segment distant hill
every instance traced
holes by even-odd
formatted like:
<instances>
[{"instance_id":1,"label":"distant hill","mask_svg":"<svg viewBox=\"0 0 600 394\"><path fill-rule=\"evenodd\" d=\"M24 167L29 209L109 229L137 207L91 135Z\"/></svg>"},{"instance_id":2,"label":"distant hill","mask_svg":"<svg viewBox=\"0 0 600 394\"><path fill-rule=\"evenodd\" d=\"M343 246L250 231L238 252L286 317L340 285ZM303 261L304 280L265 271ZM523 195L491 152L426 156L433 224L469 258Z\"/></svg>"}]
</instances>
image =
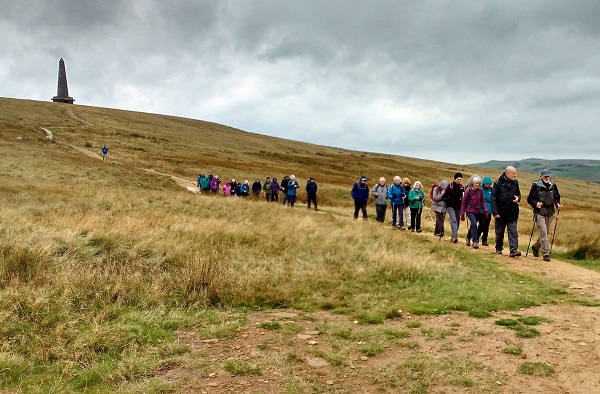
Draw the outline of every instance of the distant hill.
<instances>
[{"instance_id":1,"label":"distant hill","mask_svg":"<svg viewBox=\"0 0 600 394\"><path fill-rule=\"evenodd\" d=\"M499 161L493 160L483 163L470 164L476 166L495 169L503 169L507 166L512 165L520 171L535 174L539 174L543 168L549 168L554 176L587 181L596 183L600 183L600 160L571 159L557 160L548 160L536 158L514 161Z\"/></svg>"}]
</instances>

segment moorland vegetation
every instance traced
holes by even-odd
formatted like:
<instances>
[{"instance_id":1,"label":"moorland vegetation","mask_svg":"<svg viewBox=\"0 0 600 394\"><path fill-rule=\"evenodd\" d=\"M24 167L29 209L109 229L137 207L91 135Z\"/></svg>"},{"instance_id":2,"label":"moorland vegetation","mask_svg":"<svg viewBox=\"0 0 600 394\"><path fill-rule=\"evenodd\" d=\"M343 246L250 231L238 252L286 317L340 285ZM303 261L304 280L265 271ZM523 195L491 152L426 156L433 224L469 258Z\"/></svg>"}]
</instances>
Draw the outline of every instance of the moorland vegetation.
<instances>
[{"instance_id":1,"label":"moorland vegetation","mask_svg":"<svg viewBox=\"0 0 600 394\"><path fill-rule=\"evenodd\" d=\"M384 154L352 151L263 136L208 122L151 114L0 98L0 304L0 389L28 392L168 392L168 384L155 377L155 370L178 360L188 349L174 341L176 331L192 328L207 338L233 336L244 318L228 312L285 307L308 311L324 309L368 322L394 318L399 310L417 314L511 310L547 303L574 303L582 301L559 285L507 269L491 255L482 255L424 235L388 230L390 226L351 221L350 187L362 173L373 179L398 175L430 185L442 178L450 179L456 173L500 176L485 169ZM553 251L556 256L597 269L600 265L600 185L558 178L564 206ZM302 192L295 208L260 201L193 194L176 184L166 173L194 183L199 171L242 180L294 174L302 182L313 176L319 183L319 213L304 208ZM523 251L531 231L531 211L523 203L519 229ZM80 152L99 153L104 143L110 147L110 160L106 162ZM525 195L536 175L519 173L522 191ZM424 231L433 232L432 223L424 216ZM41 127L52 131L54 139L46 139Z\"/></svg>"}]
</instances>

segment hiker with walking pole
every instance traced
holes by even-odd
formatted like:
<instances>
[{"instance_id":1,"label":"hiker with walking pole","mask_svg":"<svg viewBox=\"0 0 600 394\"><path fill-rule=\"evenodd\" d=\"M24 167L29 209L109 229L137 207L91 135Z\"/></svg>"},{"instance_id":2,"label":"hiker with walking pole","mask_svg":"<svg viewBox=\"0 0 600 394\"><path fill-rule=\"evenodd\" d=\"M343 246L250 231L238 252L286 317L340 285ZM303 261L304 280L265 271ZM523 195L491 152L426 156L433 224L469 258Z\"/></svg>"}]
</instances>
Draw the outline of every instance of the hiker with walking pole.
<instances>
[{"instance_id":1,"label":"hiker with walking pole","mask_svg":"<svg viewBox=\"0 0 600 394\"><path fill-rule=\"evenodd\" d=\"M406 191L399 176L395 176L393 179L393 183L388 189L387 196L392 207L392 229L396 229L405 230L404 223L403 209L404 207L404 199L406 196Z\"/></svg>"},{"instance_id":2,"label":"hiker with walking pole","mask_svg":"<svg viewBox=\"0 0 600 394\"><path fill-rule=\"evenodd\" d=\"M425 201L425 195L422 189L422 185L420 181L416 181L413 186L408 195L408 201L410 202L411 218L411 231L422 232L421 227L421 218L422 208Z\"/></svg>"},{"instance_id":3,"label":"hiker with walking pole","mask_svg":"<svg viewBox=\"0 0 600 394\"><path fill-rule=\"evenodd\" d=\"M562 206L560 199L560 194L557 186L551 178L551 174L549 169L542 169L539 180L533 181L527 200L534 210L534 228L537 224L539 235L537 241L531 246L533 255L539 258L539 251L542 250L543 261L550 262L551 246L548 240L548 229L551 228L555 207L559 213ZM552 245L554 241L554 236L553 234Z\"/></svg>"}]
</instances>

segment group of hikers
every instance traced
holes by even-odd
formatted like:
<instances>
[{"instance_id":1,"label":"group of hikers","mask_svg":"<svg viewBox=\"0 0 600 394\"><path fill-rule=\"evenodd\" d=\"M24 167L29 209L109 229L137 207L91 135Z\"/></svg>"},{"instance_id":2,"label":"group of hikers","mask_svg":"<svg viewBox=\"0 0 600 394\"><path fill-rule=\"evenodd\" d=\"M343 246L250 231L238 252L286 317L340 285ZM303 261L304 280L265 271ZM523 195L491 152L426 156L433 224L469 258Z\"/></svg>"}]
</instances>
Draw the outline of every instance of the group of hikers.
<instances>
[{"instance_id":1,"label":"group of hikers","mask_svg":"<svg viewBox=\"0 0 600 394\"><path fill-rule=\"evenodd\" d=\"M518 238L517 225L521 195L516 168L510 165L494 183L489 176L481 178L478 174L470 177L467 186L463 185L463 175L459 172L455 173L452 182L441 180L433 185L429 195L431 202L431 209L435 214L435 222L434 235L443 238L445 231L444 223L447 212L451 229L451 241L457 244L460 222L468 219L470 223L466 238L466 245L478 249L480 239L483 246L488 246L488 235L492 217L494 218L495 248L497 254L502 254L505 232L508 232L509 257L517 257L522 254L518 249ZM392 209L392 229L406 230L405 223L410 223L407 229L421 233L421 217L423 210L427 210L433 223L429 209L425 203L427 199L420 181L416 181L411 186L409 178L394 177L392 185L388 187L383 176L372 189L367 185L367 177L363 175L352 187L351 195L354 200L354 220L358 219L359 212L362 211L363 220L367 220L367 205L370 195L374 197L377 221L384 223L388 202ZM532 247L533 256L538 257L541 250L544 261L550 261L551 246L547 236L557 209L559 213L562 206L558 189L548 169L543 169L539 179L532 183L527 202L534 210L534 226L538 227L539 237Z\"/></svg>"},{"instance_id":2,"label":"group of hikers","mask_svg":"<svg viewBox=\"0 0 600 394\"><path fill-rule=\"evenodd\" d=\"M468 219L469 225L466 238L466 245L478 249L480 240L483 246L489 246L488 239L492 217L494 218L495 248L497 254L502 254L505 234L507 233L510 258L522 255L518 248L518 238L517 225L521 195L515 167L509 166L495 182L488 176L471 175L465 187L462 172L456 172L451 182L443 179L433 185L428 196L424 192L422 183L416 180L412 185L408 178L394 177L392 185L388 186L384 177L380 177L377 184L370 188L364 175L352 186L351 195L354 201L354 219L357 220L361 211L363 220L367 220L367 204L370 197L374 198L377 222L384 223L388 204L392 207L392 229L408 230L421 233L421 214L425 209L434 222L426 201L431 199L431 210L435 215L434 236L445 237L445 218L448 213L451 232L450 241L458 244L458 232L461 222ZM218 175L200 173L197 182L200 193L222 194L226 196L263 198L268 202L278 202L281 193L283 203L291 207L295 205L300 186L294 175L284 176L279 183L276 177L266 177L263 183L258 177L251 185L247 179L242 182L231 179L222 183ZM538 257L541 251L544 261L550 261L551 246L547 237L555 212L562 207L559 191L548 169L543 169L539 179L533 182L526 202L534 209L534 226L538 227L539 237L532 247L533 256ZM307 207L317 209L317 183L312 176L306 183Z\"/></svg>"},{"instance_id":3,"label":"group of hikers","mask_svg":"<svg viewBox=\"0 0 600 394\"><path fill-rule=\"evenodd\" d=\"M246 198L251 196L257 199L263 196L267 202L279 202L279 196L282 195L282 203L292 207L295 205L300 186L294 175L284 176L279 183L276 177L271 178L267 176L264 183L258 178L250 185L249 181L238 182L233 178L224 182L221 188L222 183L218 175L200 173L197 182L197 187L201 193L209 193L218 194L222 192L224 196L239 197ZM308 209L314 204L314 210L318 212L317 201L317 192L318 186L314 178L312 176L307 182L305 189L307 196Z\"/></svg>"}]
</instances>

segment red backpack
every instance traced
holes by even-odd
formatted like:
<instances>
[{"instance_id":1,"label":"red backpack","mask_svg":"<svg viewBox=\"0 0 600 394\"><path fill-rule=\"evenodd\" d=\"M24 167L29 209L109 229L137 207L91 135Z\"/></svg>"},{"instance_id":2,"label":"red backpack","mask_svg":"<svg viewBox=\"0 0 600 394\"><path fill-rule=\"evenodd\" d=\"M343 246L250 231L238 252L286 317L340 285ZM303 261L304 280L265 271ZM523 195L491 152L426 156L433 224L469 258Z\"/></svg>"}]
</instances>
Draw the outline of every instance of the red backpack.
<instances>
[{"instance_id":1,"label":"red backpack","mask_svg":"<svg viewBox=\"0 0 600 394\"><path fill-rule=\"evenodd\" d=\"M430 191L430 200L433 201L434 195L433 197L433 193L436 187L438 187L440 184L440 182L438 181L436 182L432 185L432 187Z\"/></svg>"}]
</instances>

